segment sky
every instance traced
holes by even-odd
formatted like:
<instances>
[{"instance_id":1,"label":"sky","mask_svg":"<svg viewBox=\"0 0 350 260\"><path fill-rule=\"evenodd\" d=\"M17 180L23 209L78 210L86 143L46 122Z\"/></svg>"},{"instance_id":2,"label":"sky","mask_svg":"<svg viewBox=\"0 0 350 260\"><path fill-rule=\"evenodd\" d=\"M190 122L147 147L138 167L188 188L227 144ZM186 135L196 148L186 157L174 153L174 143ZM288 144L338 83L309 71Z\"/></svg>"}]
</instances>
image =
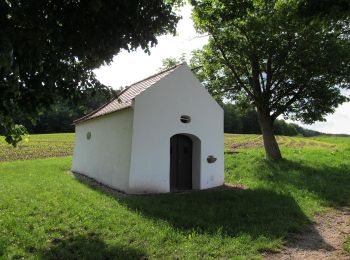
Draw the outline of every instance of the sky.
<instances>
[{"instance_id":1,"label":"sky","mask_svg":"<svg viewBox=\"0 0 350 260\"><path fill-rule=\"evenodd\" d=\"M110 65L102 66L94 71L97 77L103 84L108 85L116 89L127 86L151 75L157 73L162 64L162 60L169 57L179 58L184 52L188 58L191 52L196 49L200 48L207 42L208 37L198 35L195 31L191 17L191 6L185 5L179 12L182 17L177 26L177 33L175 36L171 35L165 35L157 37L158 44L150 49L151 55L145 53L140 48L132 52L122 51L115 57ZM350 103L348 102L338 107L334 114L328 115L325 122L317 122L311 125L304 125L298 122L295 122L309 129L315 130L326 133L340 134L338 133L350 134Z\"/></svg>"}]
</instances>

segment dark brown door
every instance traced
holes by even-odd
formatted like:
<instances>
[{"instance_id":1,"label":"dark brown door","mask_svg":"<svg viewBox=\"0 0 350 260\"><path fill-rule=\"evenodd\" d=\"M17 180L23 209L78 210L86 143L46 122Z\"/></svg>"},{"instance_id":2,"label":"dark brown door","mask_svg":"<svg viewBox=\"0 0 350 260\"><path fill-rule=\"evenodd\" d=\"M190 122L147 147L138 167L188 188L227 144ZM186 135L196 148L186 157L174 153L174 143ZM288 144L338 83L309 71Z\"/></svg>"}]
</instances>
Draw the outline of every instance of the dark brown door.
<instances>
[{"instance_id":1,"label":"dark brown door","mask_svg":"<svg viewBox=\"0 0 350 260\"><path fill-rule=\"evenodd\" d=\"M192 140L188 137L184 135L174 135L170 141L170 187L171 191L178 190L187 190L192 189Z\"/></svg>"}]
</instances>

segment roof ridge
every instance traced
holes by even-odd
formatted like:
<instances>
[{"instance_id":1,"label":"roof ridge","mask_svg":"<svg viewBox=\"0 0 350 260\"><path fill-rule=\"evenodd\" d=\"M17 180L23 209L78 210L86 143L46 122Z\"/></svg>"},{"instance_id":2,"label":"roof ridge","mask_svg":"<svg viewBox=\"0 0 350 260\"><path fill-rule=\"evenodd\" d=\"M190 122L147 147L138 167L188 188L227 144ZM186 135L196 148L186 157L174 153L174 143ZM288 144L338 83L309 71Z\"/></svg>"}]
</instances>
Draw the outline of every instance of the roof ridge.
<instances>
[{"instance_id":1,"label":"roof ridge","mask_svg":"<svg viewBox=\"0 0 350 260\"><path fill-rule=\"evenodd\" d=\"M136 82L126 87L118 94L108 102L99 107L87 114L73 121L73 124L83 121L101 110L105 107L109 105L116 100L123 94L133 86L134 86L142 82L146 81L150 79L158 76L169 71L174 70L182 65L186 64L187 63L183 62L161 71L154 74L150 76Z\"/></svg>"},{"instance_id":2,"label":"roof ridge","mask_svg":"<svg viewBox=\"0 0 350 260\"><path fill-rule=\"evenodd\" d=\"M137 84L152 78L157 76L161 74L169 71L176 68L177 67L184 64L185 63L180 63L182 64L178 64L174 66L173 66L170 68L163 70L152 75L142 79L138 81L131 84L132 85L127 86L112 100L110 102L114 101L116 99L129 89L131 87Z\"/></svg>"},{"instance_id":3,"label":"roof ridge","mask_svg":"<svg viewBox=\"0 0 350 260\"><path fill-rule=\"evenodd\" d=\"M132 86L149 79L157 76L174 69L182 65L187 64L184 62L182 63L180 63L169 68L163 70L154 74L143 79L133 83L129 86L124 89L123 91L131 87Z\"/></svg>"}]
</instances>

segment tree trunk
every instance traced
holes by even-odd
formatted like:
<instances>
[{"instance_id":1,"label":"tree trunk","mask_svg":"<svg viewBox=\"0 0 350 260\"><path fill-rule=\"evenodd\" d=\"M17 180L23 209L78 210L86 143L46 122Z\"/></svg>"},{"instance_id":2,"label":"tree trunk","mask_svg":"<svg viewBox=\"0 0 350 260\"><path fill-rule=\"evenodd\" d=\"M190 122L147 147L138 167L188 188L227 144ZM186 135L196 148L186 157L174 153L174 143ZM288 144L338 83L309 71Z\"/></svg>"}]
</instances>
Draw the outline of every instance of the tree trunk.
<instances>
[{"instance_id":1,"label":"tree trunk","mask_svg":"<svg viewBox=\"0 0 350 260\"><path fill-rule=\"evenodd\" d=\"M266 158L270 160L278 160L282 159L281 153L273 131L273 121L270 117L268 113L264 113L260 111L258 111L259 118L259 122L260 124L263 137L264 146L266 154Z\"/></svg>"}]
</instances>

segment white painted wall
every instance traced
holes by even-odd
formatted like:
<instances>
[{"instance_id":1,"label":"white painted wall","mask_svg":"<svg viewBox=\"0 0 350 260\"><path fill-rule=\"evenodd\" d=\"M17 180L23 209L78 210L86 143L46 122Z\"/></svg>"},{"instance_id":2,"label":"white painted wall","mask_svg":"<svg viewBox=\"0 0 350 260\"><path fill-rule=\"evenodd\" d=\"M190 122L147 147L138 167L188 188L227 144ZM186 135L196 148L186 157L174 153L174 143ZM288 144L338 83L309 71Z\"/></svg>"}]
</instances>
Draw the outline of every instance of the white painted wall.
<instances>
[{"instance_id":1,"label":"white painted wall","mask_svg":"<svg viewBox=\"0 0 350 260\"><path fill-rule=\"evenodd\" d=\"M204 189L222 185L224 181L224 146L223 123L223 110L208 93L195 77L187 66L183 65L135 98L134 107L134 115L132 141L132 152L129 185L129 193L158 192L169 192L170 162L170 137L176 134L186 133L197 136L201 141L200 165L201 177L196 182L200 189ZM190 124L185 124L180 121L180 115L190 115L192 120ZM218 160L212 164L207 163L208 155L214 155Z\"/></svg>"},{"instance_id":2,"label":"white painted wall","mask_svg":"<svg viewBox=\"0 0 350 260\"><path fill-rule=\"evenodd\" d=\"M133 110L130 108L115 113L87 121L76 125L76 135L72 171L86 175L106 185L125 192L128 190L129 175L130 169L131 147L133 116ZM91 139L87 140L86 136L89 131L91 132Z\"/></svg>"}]
</instances>

